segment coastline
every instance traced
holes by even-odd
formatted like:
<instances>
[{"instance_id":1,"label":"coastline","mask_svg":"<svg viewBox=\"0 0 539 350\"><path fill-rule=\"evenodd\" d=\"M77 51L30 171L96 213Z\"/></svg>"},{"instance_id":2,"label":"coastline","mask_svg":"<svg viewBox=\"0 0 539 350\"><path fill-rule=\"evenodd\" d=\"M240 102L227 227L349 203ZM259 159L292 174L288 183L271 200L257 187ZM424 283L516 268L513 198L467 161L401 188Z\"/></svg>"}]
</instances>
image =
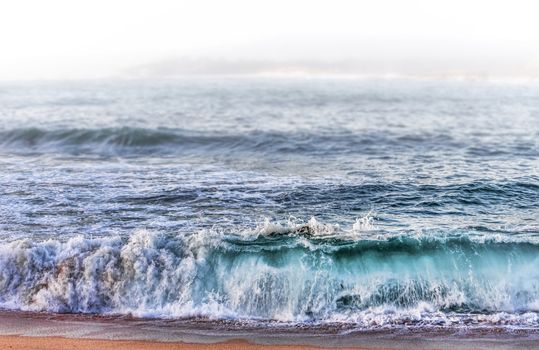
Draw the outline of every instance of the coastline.
<instances>
[{"instance_id":1,"label":"coastline","mask_svg":"<svg viewBox=\"0 0 539 350\"><path fill-rule=\"evenodd\" d=\"M134 349L147 350L264 350L268 349L285 350L315 350L330 349L332 348L296 345L269 345L255 344L240 340L209 344L199 343L176 343L155 342L135 340L114 340L92 339L73 339L57 337L38 337L16 336L0 336L0 348L4 349L19 350L89 350L93 349L108 350L130 350ZM341 348L344 350L366 350L367 348L352 347L354 348ZM388 350L390 349L376 348L378 350Z\"/></svg>"},{"instance_id":2,"label":"coastline","mask_svg":"<svg viewBox=\"0 0 539 350\"><path fill-rule=\"evenodd\" d=\"M457 350L482 349L486 350L533 349L539 348L539 330L533 328L525 329L489 328L462 328L440 327L436 329L416 328L365 330L319 326L311 326L293 327L285 325L238 323L223 321L201 320L174 320L140 319L129 317L42 313L0 310L0 349L23 350L84 350L88 349L113 350L141 349L170 350L226 350L230 349L253 350L278 349L282 350L349 349L403 350L407 349L422 350Z\"/></svg>"}]
</instances>

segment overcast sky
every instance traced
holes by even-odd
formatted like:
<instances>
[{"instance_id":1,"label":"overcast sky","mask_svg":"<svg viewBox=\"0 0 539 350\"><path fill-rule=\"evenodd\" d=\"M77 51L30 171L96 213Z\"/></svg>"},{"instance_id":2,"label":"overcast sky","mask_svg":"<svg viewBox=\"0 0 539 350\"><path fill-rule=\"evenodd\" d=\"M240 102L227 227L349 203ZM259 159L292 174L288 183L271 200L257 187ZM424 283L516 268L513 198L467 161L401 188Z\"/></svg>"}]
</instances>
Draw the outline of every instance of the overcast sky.
<instances>
[{"instance_id":1,"label":"overcast sky","mask_svg":"<svg viewBox=\"0 0 539 350\"><path fill-rule=\"evenodd\" d=\"M252 74L267 73L408 75L532 77L539 78L539 1L459 1L387 0L365 1L261 0L189 1L167 0L97 0L87 1L65 0L14 0L0 2L0 79L62 79L153 76L170 76L196 74Z\"/></svg>"}]
</instances>

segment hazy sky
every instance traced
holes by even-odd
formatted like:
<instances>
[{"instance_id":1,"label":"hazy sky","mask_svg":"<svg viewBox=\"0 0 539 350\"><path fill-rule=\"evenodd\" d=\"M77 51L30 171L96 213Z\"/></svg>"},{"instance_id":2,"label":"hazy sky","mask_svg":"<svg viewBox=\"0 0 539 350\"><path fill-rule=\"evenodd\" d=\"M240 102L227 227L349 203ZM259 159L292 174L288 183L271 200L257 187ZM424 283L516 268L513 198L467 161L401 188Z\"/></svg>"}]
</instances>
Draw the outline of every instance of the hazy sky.
<instances>
[{"instance_id":1,"label":"hazy sky","mask_svg":"<svg viewBox=\"0 0 539 350\"><path fill-rule=\"evenodd\" d=\"M249 73L295 71L310 73L367 74L444 75L449 74L528 77L539 78L539 1L458 1L387 0L365 1L261 0L189 1L167 0L97 0L87 1L65 0L9 0L0 2L0 79L37 79L92 78L116 76L161 76L196 73Z\"/></svg>"}]
</instances>

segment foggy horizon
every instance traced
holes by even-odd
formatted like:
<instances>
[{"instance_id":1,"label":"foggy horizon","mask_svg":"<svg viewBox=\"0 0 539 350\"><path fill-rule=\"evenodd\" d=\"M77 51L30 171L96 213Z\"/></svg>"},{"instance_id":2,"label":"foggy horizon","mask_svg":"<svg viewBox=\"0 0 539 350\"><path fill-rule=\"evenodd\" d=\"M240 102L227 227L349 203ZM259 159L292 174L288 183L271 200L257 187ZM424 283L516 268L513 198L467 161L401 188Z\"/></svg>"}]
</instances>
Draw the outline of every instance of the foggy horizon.
<instances>
[{"instance_id":1,"label":"foggy horizon","mask_svg":"<svg viewBox=\"0 0 539 350\"><path fill-rule=\"evenodd\" d=\"M0 59L0 80L135 78L168 78L211 75L360 76L377 77L400 76L406 77L495 79L500 78L539 79L539 27L534 17L538 5L531 1L520 2L517 8L503 1L453 2L451 6L416 0L403 4L396 1L357 3L350 1L318 2L298 1L291 4L281 1L253 4L246 1L181 3L163 0L150 7L145 1L118 1L112 4L103 1L81 6L62 0L48 2L26 1L0 5L0 38L3 44Z\"/></svg>"}]
</instances>

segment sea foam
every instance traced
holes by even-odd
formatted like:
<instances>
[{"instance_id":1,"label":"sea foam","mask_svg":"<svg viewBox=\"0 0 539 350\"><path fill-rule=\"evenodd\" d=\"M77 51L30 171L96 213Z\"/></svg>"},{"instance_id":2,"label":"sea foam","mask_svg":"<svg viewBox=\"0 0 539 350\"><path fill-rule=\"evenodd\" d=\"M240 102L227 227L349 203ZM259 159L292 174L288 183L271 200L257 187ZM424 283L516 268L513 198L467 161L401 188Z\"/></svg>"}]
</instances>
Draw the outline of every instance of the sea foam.
<instances>
[{"instance_id":1,"label":"sea foam","mask_svg":"<svg viewBox=\"0 0 539 350\"><path fill-rule=\"evenodd\" d=\"M536 325L538 321L539 279L536 267L539 263L539 245L532 242L471 240L467 237L434 237L400 236L374 239L338 234L344 231L311 218L306 225L283 226L267 221L252 231L250 236L245 232L234 234L206 230L183 236L172 236L140 230L125 238L85 238L81 236L64 241L50 240L38 242L27 239L3 243L0 247L0 305L6 308L37 311L112 314L128 314L147 317L172 318L206 317L212 319L261 320L300 323L348 322L364 327L409 324L431 325L442 324L493 324Z\"/></svg>"}]
</instances>

